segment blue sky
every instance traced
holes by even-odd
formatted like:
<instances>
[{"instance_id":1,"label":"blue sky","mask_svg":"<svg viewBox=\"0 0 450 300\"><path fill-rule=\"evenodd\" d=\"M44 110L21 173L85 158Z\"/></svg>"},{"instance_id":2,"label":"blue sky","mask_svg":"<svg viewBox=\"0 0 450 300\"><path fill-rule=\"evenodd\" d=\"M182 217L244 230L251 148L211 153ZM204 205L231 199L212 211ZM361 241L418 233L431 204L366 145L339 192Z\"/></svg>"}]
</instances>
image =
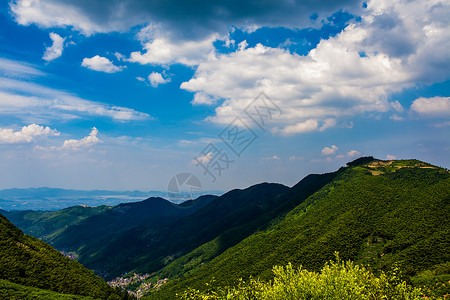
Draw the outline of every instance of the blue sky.
<instances>
[{"instance_id":1,"label":"blue sky","mask_svg":"<svg viewBox=\"0 0 450 300\"><path fill-rule=\"evenodd\" d=\"M0 11L0 188L47 186L78 189L147 190L165 190L171 178L182 171L197 175L205 190L228 190L266 181L293 185L307 174L331 171L362 155L372 155L381 159L415 158L448 168L450 164L450 29L448 1L331 1L229 1L221 3L210 1L107 1L18 0L1 2Z\"/></svg>"}]
</instances>

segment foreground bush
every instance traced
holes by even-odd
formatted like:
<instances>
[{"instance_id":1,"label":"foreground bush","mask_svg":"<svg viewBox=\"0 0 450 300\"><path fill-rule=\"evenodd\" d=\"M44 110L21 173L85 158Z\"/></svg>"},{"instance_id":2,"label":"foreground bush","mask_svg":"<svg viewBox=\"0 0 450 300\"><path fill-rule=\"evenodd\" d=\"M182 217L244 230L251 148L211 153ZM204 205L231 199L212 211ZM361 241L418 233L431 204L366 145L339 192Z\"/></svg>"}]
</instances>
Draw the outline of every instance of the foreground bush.
<instances>
[{"instance_id":1,"label":"foreground bush","mask_svg":"<svg viewBox=\"0 0 450 300\"><path fill-rule=\"evenodd\" d=\"M207 290L202 292L191 288L178 296L182 299L197 299L201 300L220 299L296 300L305 299L334 299L338 300L347 299L423 299L421 288L413 288L400 277L398 267L388 274L382 273L377 277L365 267L356 265L350 261L344 262L337 257L336 261L332 261L326 264L319 273L311 272L301 268L294 269L290 263L285 267L279 266L273 267L274 279L268 283L255 279L246 282L241 279L237 286L229 288L214 288L214 284L207 286Z\"/></svg>"}]
</instances>

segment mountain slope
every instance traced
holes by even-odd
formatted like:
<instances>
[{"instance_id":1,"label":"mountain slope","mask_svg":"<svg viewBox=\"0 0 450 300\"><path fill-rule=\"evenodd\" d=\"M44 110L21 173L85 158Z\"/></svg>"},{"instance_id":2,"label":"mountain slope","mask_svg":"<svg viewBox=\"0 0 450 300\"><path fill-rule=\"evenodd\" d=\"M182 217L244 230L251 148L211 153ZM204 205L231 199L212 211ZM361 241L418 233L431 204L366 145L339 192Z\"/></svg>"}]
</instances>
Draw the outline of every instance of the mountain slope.
<instances>
[{"instance_id":1,"label":"mountain slope","mask_svg":"<svg viewBox=\"0 0 450 300\"><path fill-rule=\"evenodd\" d=\"M174 294L183 290L188 286L200 289L214 278L217 285L233 285L238 278L252 276L268 279L272 277L272 265L285 265L290 262L296 265L303 265L306 269L319 270L325 262L333 258L334 251L339 251L342 259L350 259L371 264L373 269L378 270L400 263L407 274L412 275L450 260L450 224L447 219L450 214L450 175L448 171L417 161L390 161L369 160L360 165L356 163L340 171L336 178L265 230L255 233L238 244L177 280L173 280L158 292L151 296L155 299L173 299Z\"/></svg>"},{"instance_id":2,"label":"mountain slope","mask_svg":"<svg viewBox=\"0 0 450 300\"><path fill-rule=\"evenodd\" d=\"M175 258L190 251L214 238L222 232L233 227L248 223L273 207L279 201L279 196L290 189L284 185L264 183L244 190L233 190L212 201L196 212L164 227L156 227L145 224L123 232L107 241L91 244L80 250L80 261L89 268L96 270L105 270L112 274L118 274L138 268L139 272L151 272L156 271Z\"/></svg>"},{"instance_id":3,"label":"mountain slope","mask_svg":"<svg viewBox=\"0 0 450 300\"><path fill-rule=\"evenodd\" d=\"M107 206L89 207L83 206L76 206L56 211L29 211L31 210L23 211L0 211L0 213L7 217L9 221L13 223L16 226L22 229L25 233L41 239L45 241L50 241L67 227L80 223L82 220L95 215L102 214L111 209L111 207Z\"/></svg>"},{"instance_id":4,"label":"mountain slope","mask_svg":"<svg viewBox=\"0 0 450 300\"><path fill-rule=\"evenodd\" d=\"M109 287L104 281L78 263L67 258L47 244L33 237L24 234L4 217L0 215L0 279L6 280L13 283L33 287L54 291L60 293L87 296L103 299L120 299L116 292Z\"/></svg>"},{"instance_id":5,"label":"mountain slope","mask_svg":"<svg viewBox=\"0 0 450 300\"><path fill-rule=\"evenodd\" d=\"M193 213L216 198L217 196L208 195L202 196L195 200L195 205L176 205L162 198L152 198L139 202L120 204L111 208L103 213L92 216L76 224L67 228L51 240L52 245L59 249L64 249L77 250L81 247L90 247L91 244L104 243L118 235L121 232L137 226L143 223L149 226L161 226L169 224L183 217Z\"/></svg>"},{"instance_id":6,"label":"mountain slope","mask_svg":"<svg viewBox=\"0 0 450 300\"><path fill-rule=\"evenodd\" d=\"M340 171L322 174L312 174L307 176L285 193L281 195L275 203L261 215L253 219L249 222L230 228L219 233L215 238L176 260L157 272L158 278L175 277L185 274L209 261L222 253L229 248L237 244L241 241L255 232L265 229L278 220L283 218L287 213L301 203L311 195L320 189L338 175Z\"/></svg>"}]
</instances>

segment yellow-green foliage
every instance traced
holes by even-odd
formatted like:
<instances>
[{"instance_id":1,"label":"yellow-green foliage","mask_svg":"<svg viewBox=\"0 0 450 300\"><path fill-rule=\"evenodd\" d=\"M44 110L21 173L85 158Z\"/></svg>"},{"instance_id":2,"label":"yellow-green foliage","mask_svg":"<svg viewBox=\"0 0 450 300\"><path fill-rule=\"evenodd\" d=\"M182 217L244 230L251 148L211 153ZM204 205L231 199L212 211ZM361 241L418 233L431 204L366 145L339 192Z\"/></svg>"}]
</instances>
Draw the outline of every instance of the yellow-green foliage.
<instances>
[{"instance_id":1,"label":"yellow-green foliage","mask_svg":"<svg viewBox=\"0 0 450 300\"><path fill-rule=\"evenodd\" d=\"M286 300L319 299L339 300L344 299L366 300L371 299L420 299L424 296L421 289L412 287L402 280L395 268L390 274L382 273L377 277L366 267L357 265L350 261L344 262L337 257L336 261L331 261L324 266L320 272L310 272L300 267L295 269L290 263L286 266L277 266L273 268L274 277L273 281L264 282L254 278L247 282L241 280L236 287L214 288L214 284L209 284L209 288L204 293L192 288L177 296L182 299L208 300L219 299L235 299L242 300L246 299L265 300Z\"/></svg>"}]
</instances>

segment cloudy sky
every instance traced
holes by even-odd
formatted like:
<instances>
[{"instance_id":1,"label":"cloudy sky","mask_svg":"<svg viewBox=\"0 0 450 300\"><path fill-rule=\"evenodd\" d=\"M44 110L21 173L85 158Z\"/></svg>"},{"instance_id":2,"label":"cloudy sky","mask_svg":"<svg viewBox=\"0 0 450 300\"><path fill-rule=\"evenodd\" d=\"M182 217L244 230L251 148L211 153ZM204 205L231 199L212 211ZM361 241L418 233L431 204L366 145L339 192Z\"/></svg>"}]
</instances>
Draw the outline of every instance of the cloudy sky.
<instances>
[{"instance_id":1,"label":"cloudy sky","mask_svg":"<svg viewBox=\"0 0 450 300\"><path fill-rule=\"evenodd\" d=\"M194 173L206 190L226 190L266 181L293 185L307 174L331 171L362 155L371 155L383 159L417 158L443 167L450 168L450 2L442 0L403 1L307 0L220 1L68 0L15 0L0 3L0 188L45 186L80 189L114 189L165 190L171 178L181 172Z\"/></svg>"}]
</instances>

